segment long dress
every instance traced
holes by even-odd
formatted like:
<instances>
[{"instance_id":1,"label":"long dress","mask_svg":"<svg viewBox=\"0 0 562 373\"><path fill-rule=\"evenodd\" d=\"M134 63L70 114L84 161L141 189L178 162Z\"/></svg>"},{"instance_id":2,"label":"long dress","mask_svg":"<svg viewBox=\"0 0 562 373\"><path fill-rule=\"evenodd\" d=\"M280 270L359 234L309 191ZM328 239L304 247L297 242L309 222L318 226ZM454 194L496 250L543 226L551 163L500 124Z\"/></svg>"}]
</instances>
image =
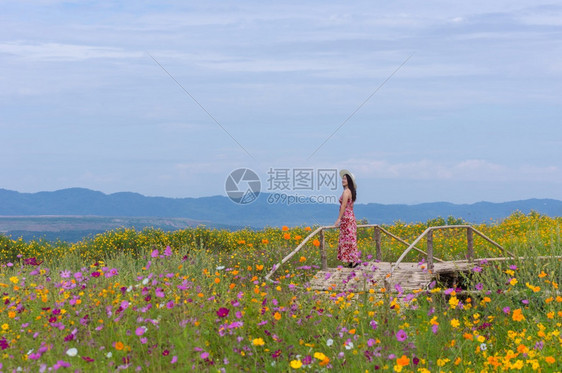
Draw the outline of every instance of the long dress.
<instances>
[{"instance_id":1,"label":"long dress","mask_svg":"<svg viewBox=\"0 0 562 373\"><path fill-rule=\"evenodd\" d=\"M353 200L350 200L347 204L340 222L340 230L338 246L338 252L337 259L343 262L350 262L354 263L359 262L359 252L357 248L357 225L353 209ZM343 193L339 200L341 206L343 199Z\"/></svg>"}]
</instances>

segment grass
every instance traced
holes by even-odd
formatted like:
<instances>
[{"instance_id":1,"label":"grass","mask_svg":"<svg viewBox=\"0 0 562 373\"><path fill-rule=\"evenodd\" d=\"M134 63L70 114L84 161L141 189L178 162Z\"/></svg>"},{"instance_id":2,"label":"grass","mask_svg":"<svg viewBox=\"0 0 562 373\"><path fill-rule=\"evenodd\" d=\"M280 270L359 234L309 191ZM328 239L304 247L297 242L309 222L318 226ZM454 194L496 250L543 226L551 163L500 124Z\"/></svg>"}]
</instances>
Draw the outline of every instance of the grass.
<instances>
[{"instance_id":1,"label":"grass","mask_svg":"<svg viewBox=\"0 0 562 373\"><path fill-rule=\"evenodd\" d=\"M380 371L414 372L459 371L471 372L511 370L553 372L561 370L562 297L558 287L562 279L562 263L559 259L541 260L538 256L561 254L560 221L535 214L516 214L501 222L476 227L510 250L531 259L477 264L463 279L464 289L447 288L437 282L432 288L408 293L340 293L305 290L319 263L318 248L311 243L279 272L273 284L262 279L269 269L300 242L311 230L306 227L227 232L201 228L177 232L114 230L76 244L19 241L4 237L0 275L2 302L0 306L0 370L42 371L64 369L87 371L227 371ZM451 259L461 255L467 244L460 235L435 236L435 252ZM415 225L396 224L386 228L409 241L434 221ZM386 257L397 257L404 246L390 240L383 242ZM337 231L326 235L330 263L335 264ZM366 257L373 248L369 232L360 234L359 244ZM478 254L487 254L490 246L475 240Z\"/></svg>"}]
</instances>

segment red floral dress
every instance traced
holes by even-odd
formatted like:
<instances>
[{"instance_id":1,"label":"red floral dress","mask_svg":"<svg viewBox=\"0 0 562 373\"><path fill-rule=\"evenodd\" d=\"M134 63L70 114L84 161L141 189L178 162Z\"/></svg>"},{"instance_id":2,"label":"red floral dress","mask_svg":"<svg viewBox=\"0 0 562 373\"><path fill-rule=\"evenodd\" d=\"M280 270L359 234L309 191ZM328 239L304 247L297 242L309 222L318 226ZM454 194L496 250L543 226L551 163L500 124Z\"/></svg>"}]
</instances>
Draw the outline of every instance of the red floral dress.
<instances>
[{"instance_id":1,"label":"red floral dress","mask_svg":"<svg viewBox=\"0 0 562 373\"><path fill-rule=\"evenodd\" d=\"M350 200L347 204L340 222L340 230L338 246L338 252L337 259L343 262L353 262L351 263L359 262L359 252L357 248L357 241L356 236L357 226L353 208L353 200ZM339 200L341 206L343 198L343 193Z\"/></svg>"}]
</instances>

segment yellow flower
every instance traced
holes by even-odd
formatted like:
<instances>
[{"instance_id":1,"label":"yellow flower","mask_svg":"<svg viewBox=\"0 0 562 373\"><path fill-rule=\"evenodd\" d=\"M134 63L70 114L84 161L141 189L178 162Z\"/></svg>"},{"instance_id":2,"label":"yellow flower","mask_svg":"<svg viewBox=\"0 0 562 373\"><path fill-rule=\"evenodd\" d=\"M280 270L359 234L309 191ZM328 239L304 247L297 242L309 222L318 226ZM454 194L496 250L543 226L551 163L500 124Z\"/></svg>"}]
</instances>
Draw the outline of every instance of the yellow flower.
<instances>
[{"instance_id":1,"label":"yellow flower","mask_svg":"<svg viewBox=\"0 0 562 373\"><path fill-rule=\"evenodd\" d=\"M263 339L261 338L257 338L252 341L252 342L254 346L261 346L265 345L265 343Z\"/></svg>"},{"instance_id":2,"label":"yellow flower","mask_svg":"<svg viewBox=\"0 0 562 373\"><path fill-rule=\"evenodd\" d=\"M273 316L276 320L280 320L282 317L282 316L279 312L275 312L274 316Z\"/></svg>"},{"instance_id":3,"label":"yellow flower","mask_svg":"<svg viewBox=\"0 0 562 373\"><path fill-rule=\"evenodd\" d=\"M455 297L457 296L452 296L449 300L449 304L451 309L455 309L458 305L459 304L459 300Z\"/></svg>"},{"instance_id":4,"label":"yellow flower","mask_svg":"<svg viewBox=\"0 0 562 373\"><path fill-rule=\"evenodd\" d=\"M20 283L19 282L19 281L18 277L14 276L12 276L12 278L11 276L9 280L13 283L16 284Z\"/></svg>"},{"instance_id":5,"label":"yellow flower","mask_svg":"<svg viewBox=\"0 0 562 373\"><path fill-rule=\"evenodd\" d=\"M290 363L291 368L296 369L300 369L298 368L302 367L302 362L299 360L292 360Z\"/></svg>"},{"instance_id":6,"label":"yellow flower","mask_svg":"<svg viewBox=\"0 0 562 373\"><path fill-rule=\"evenodd\" d=\"M315 354L314 352L314 358L318 359L318 360L322 361L326 359L326 355L324 355L324 354L320 352L316 352Z\"/></svg>"},{"instance_id":7,"label":"yellow flower","mask_svg":"<svg viewBox=\"0 0 562 373\"><path fill-rule=\"evenodd\" d=\"M9 325L7 323L3 323L5 324L2 324L1 329L5 331L9 329Z\"/></svg>"},{"instance_id":8,"label":"yellow flower","mask_svg":"<svg viewBox=\"0 0 562 373\"><path fill-rule=\"evenodd\" d=\"M516 278L512 278L509 283L513 286L517 284L518 282Z\"/></svg>"},{"instance_id":9,"label":"yellow flower","mask_svg":"<svg viewBox=\"0 0 562 373\"><path fill-rule=\"evenodd\" d=\"M457 328L460 324L460 322L456 319L452 319L450 322L450 323L453 328Z\"/></svg>"}]
</instances>

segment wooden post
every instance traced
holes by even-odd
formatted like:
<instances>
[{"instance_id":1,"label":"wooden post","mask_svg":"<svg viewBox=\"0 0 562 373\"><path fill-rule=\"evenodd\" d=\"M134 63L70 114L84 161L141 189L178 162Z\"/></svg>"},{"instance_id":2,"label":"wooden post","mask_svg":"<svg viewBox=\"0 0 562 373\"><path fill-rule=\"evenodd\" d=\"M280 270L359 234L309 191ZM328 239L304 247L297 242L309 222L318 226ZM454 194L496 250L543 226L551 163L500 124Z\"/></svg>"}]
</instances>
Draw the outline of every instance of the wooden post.
<instances>
[{"instance_id":1,"label":"wooden post","mask_svg":"<svg viewBox=\"0 0 562 373\"><path fill-rule=\"evenodd\" d=\"M433 270L433 230L429 230L427 234L427 256L428 270Z\"/></svg>"},{"instance_id":2,"label":"wooden post","mask_svg":"<svg viewBox=\"0 0 562 373\"><path fill-rule=\"evenodd\" d=\"M380 261L381 259L382 261L381 239L381 232L378 226L375 226L374 229L374 237L376 248L376 259Z\"/></svg>"},{"instance_id":3,"label":"wooden post","mask_svg":"<svg viewBox=\"0 0 562 373\"><path fill-rule=\"evenodd\" d=\"M327 256L326 252L324 235L324 231L323 229L319 232L320 240L321 260L322 270L326 270L328 269L327 260Z\"/></svg>"},{"instance_id":4,"label":"wooden post","mask_svg":"<svg viewBox=\"0 0 562 373\"><path fill-rule=\"evenodd\" d=\"M474 253L473 236L473 232L471 227L467 228L467 256L469 261L472 262L474 258Z\"/></svg>"}]
</instances>

